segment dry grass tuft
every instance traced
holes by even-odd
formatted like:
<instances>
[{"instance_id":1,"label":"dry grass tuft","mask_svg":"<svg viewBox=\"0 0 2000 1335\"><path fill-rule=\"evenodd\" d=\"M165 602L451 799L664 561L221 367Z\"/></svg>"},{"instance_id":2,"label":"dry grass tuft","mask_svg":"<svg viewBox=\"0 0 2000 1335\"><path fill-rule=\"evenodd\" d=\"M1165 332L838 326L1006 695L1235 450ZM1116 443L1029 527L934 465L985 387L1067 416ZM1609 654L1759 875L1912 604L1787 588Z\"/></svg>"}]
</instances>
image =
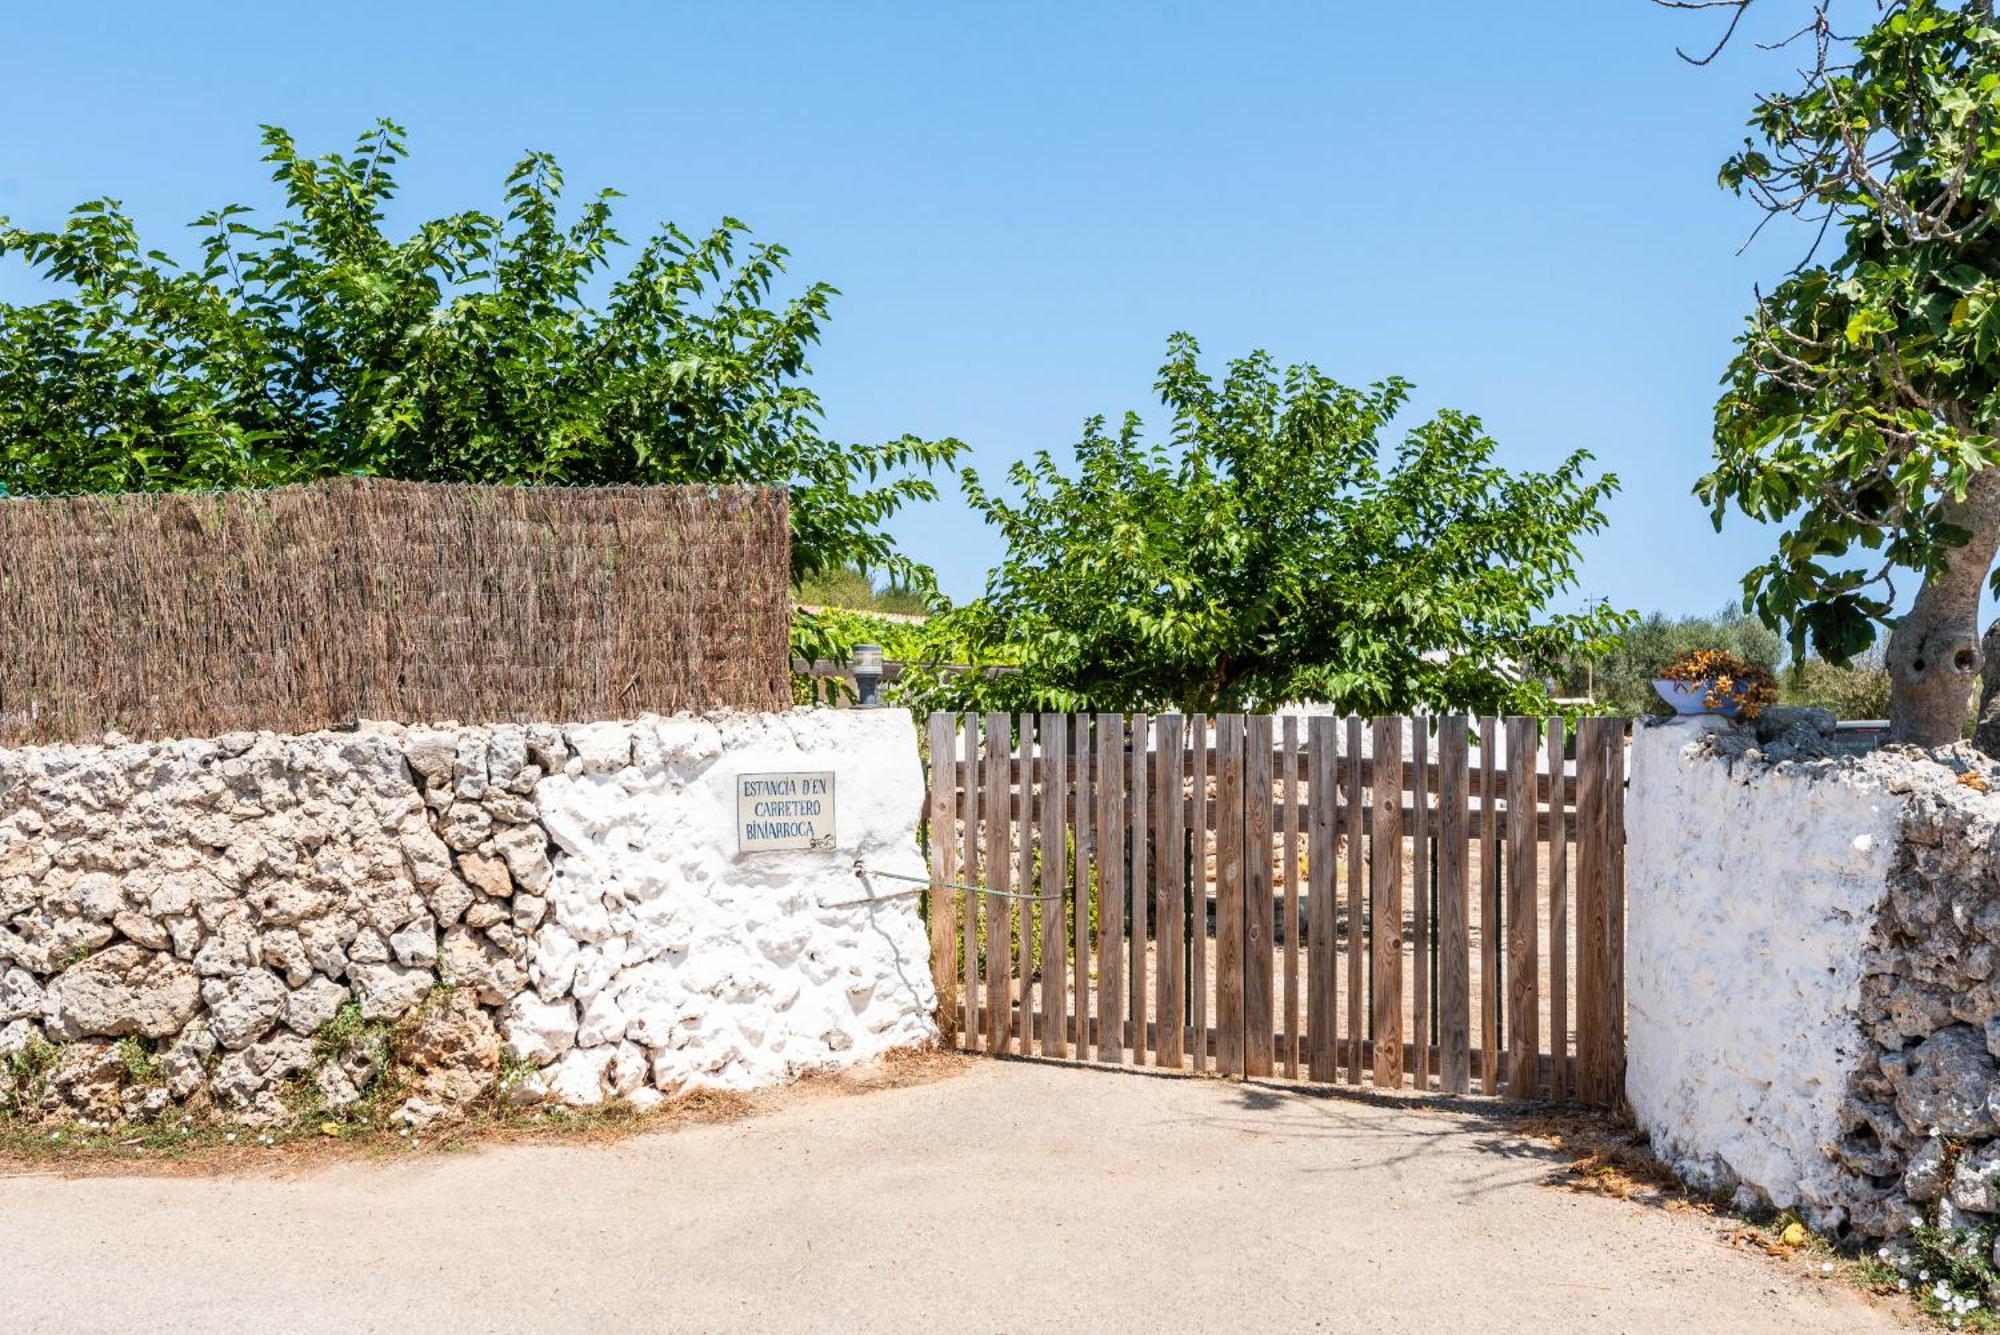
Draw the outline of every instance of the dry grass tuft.
<instances>
[{"instance_id":1,"label":"dry grass tuft","mask_svg":"<svg viewBox=\"0 0 2000 1335\"><path fill-rule=\"evenodd\" d=\"M100 1133L0 1121L0 1177L34 1174L69 1176L166 1176L289 1175L356 1161L378 1161L504 1145L611 1145L635 1137L768 1115L808 1100L864 1094L923 1084L961 1074L971 1063L963 1054L926 1047L897 1050L866 1066L807 1074L793 1084L749 1093L694 1090L644 1112L622 1102L581 1109L515 1109L496 1104L481 1106L465 1119L408 1134L388 1122L318 1122L311 1118L262 1132L213 1122L116 1128Z\"/></svg>"},{"instance_id":2,"label":"dry grass tuft","mask_svg":"<svg viewBox=\"0 0 2000 1335\"><path fill-rule=\"evenodd\" d=\"M1717 1202L1687 1186L1651 1153L1647 1137L1629 1119L1615 1114L1583 1111L1550 1112L1526 1115L1519 1124L1522 1134L1547 1142L1573 1159L1561 1172L1559 1184L1569 1190L1652 1204L1680 1204L1713 1213Z\"/></svg>"}]
</instances>

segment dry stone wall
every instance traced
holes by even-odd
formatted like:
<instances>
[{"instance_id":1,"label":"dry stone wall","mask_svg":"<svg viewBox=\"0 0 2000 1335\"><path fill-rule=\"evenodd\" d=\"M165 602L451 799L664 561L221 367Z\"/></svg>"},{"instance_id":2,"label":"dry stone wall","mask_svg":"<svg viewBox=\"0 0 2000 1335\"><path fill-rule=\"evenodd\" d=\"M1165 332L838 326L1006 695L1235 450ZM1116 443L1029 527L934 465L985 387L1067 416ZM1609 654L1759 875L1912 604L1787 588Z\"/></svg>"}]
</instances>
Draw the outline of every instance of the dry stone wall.
<instances>
[{"instance_id":1,"label":"dry stone wall","mask_svg":"<svg viewBox=\"0 0 2000 1335\"><path fill-rule=\"evenodd\" d=\"M1863 758L1829 756L1804 727L1777 737L1709 720L1637 730L1628 810L1628 1096L1656 1151L1692 1182L1736 1192L1742 1203L1799 1209L1816 1228L1905 1248L1908 1234L1991 1241L2000 1227L2000 797L2000 766L1967 748L1931 753L1892 747Z\"/></svg>"},{"instance_id":2,"label":"dry stone wall","mask_svg":"<svg viewBox=\"0 0 2000 1335\"><path fill-rule=\"evenodd\" d=\"M855 875L854 865L921 875L915 832L923 796L913 723L900 711L795 711L573 725L413 728L372 724L356 732L0 750L0 1116L109 1120L204 1112L261 1125L390 1098L403 1118L430 1121L497 1094L517 1102L649 1101L695 1086L746 1088L933 1038L927 941L912 898ZM735 774L817 768L837 774L839 850L739 856L733 840Z\"/></svg>"}]
</instances>

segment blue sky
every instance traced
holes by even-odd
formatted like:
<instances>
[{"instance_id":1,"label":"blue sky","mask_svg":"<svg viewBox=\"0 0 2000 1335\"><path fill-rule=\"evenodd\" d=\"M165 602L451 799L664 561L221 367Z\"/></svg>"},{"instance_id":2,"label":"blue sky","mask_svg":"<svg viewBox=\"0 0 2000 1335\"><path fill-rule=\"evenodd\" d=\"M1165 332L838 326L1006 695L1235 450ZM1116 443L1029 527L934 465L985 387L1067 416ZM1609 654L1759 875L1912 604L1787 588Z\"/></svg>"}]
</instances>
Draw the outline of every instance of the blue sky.
<instances>
[{"instance_id":1,"label":"blue sky","mask_svg":"<svg viewBox=\"0 0 2000 1335\"><path fill-rule=\"evenodd\" d=\"M1438 0L1430 4L1228 3L865 3L55 5L0 0L0 214L45 226L86 196L123 198L153 245L184 246L180 224L217 203L269 201L255 127L283 123L311 152L345 146L378 114L400 119L413 136L403 198L407 218L496 201L503 173L526 147L556 152L575 193L615 185L628 237L668 217L692 229L730 212L794 251L793 272L843 289L815 368L833 433L858 439L913 432L963 437L986 473L1032 450L1071 444L1085 415L1154 409L1149 388L1168 333L1191 330L1215 362L1257 346L1357 384L1400 373L1419 386L1411 418L1444 404L1482 414L1512 467L1546 467L1581 446L1624 481L1606 533L1589 543L1580 593L1644 610L1707 611L1730 599L1767 539L1738 519L1717 536L1688 488L1705 469L1714 385L1752 290L1798 258L1794 239L1768 239L1736 257L1755 216L1713 183L1758 88L1786 83L1786 61L1740 46L1701 71L1674 57L1713 25L1636 0ZM897 538L957 596L976 594L998 548L947 488L947 499L897 519ZM0 265L0 301L34 293L21 269Z\"/></svg>"}]
</instances>

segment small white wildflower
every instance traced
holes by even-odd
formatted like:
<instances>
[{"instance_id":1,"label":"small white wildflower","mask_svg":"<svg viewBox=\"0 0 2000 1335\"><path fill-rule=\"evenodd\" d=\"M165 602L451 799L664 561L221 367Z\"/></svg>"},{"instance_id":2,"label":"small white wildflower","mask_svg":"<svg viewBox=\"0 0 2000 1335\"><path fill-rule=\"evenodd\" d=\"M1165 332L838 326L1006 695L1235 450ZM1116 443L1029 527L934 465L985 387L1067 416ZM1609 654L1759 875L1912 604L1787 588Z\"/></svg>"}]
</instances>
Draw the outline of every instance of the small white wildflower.
<instances>
[{"instance_id":1,"label":"small white wildflower","mask_svg":"<svg viewBox=\"0 0 2000 1335\"><path fill-rule=\"evenodd\" d=\"M398 1130L398 1135L401 1137L407 1138L410 1133L408 1128L405 1127Z\"/></svg>"},{"instance_id":2,"label":"small white wildflower","mask_svg":"<svg viewBox=\"0 0 2000 1335\"><path fill-rule=\"evenodd\" d=\"M1918 1279L1923 1282L1928 1282L1931 1277L1928 1269L1923 1269L1919 1271Z\"/></svg>"},{"instance_id":3,"label":"small white wildflower","mask_svg":"<svg viewBox=\"0 0 2000 1335\"><path fill-rule=\"evenodd\" d=\"M1929 1128L1927 1133L1929 1137L1935 1138L1940 1135L1939 1127L1933 1126Z\"/></svg>"},{"instance_id":4,"label":"small white wildflower","mask_svg":"<svg viewBox=\"0 0 2000 1335\"><path fill-rule=\"evenodd\" d=\"M1878 1249L1877 1258L1884 1261L1889 1260L1890 1254L1886 1246Z\"/></svg>"},{"instance_id":5,"label":"small white wildflower","mask_svg":"<svg viewBox=\"0 0 2000 1335\"><path fill-rule=\"evenodd\" d=\"M1898 1291L1908 1292L1910 1286L1910 1281L1906 1278L1899 1278L1898 1283Z\"/></svg>"},{"instance_id":6,"label":"small white wildflower","mask_svg":"<svg viewBox=\"0 0 2000 1335\"><path fill-rule=\"evenodd\" d=\"M236 1133L232 1131L225 1134L225 1139L226 1143L233 1143L236 1139Z\"/></svg>"},{"instance_id":7,"label":"small white wildflower","mask_svg":"<svg viewBox=\"0 0 2000 1335\"><path fill-rule=\"evenodd\" d=\"M1831 1273L1834 1267L1830 1262L1823 1262L1820 1268L1822 1273Z\"/></svg>"}]
</instances>

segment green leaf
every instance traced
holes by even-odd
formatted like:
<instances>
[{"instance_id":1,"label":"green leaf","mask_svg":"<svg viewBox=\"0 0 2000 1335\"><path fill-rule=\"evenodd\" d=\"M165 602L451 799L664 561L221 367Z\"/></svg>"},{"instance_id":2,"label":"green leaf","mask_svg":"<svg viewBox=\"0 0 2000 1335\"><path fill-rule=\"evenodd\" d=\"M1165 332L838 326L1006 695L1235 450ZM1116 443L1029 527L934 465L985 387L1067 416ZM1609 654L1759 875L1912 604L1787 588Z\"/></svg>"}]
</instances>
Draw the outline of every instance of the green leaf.
<instances>
[{"instance_id":1,"label":"green leaf","mask_svg":"<svg viewBox=\"0 0 2000 1335\"><path fill-rule=\"evenodd\" d=\"M1892 331L1895 327L1895 318L1886 311L1865 307L1858 310L1848 319L1845 329L1845 337L1848 344L1859 345L1868 341L1873 335Z\"/></svg>"}]
</instances>

